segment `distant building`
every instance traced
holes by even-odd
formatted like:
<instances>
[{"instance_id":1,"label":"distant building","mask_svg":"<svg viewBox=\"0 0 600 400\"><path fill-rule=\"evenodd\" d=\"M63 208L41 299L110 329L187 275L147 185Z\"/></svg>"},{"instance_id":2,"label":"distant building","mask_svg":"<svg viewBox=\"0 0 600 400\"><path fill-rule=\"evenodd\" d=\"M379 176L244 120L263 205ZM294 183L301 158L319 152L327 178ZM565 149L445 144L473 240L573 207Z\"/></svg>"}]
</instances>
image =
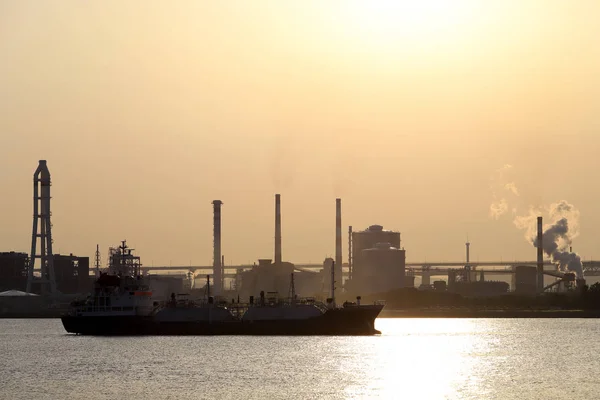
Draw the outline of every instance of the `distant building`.
<instances>
[{"instance_id":1,"label":"distant building","mask_svg":"<svg viewBox=\"0 0 600 400\"><path fill-rule=\"evenodd\" d=\"M414 286L414 276L405 283L405 251L400 246L400 232L385 230L379 225L373 225L365 230L352 232L352 268L351 281L346 286L348 291L354 294L363 294L378 293L409 286Z\"/></svg>"},{"instance_id":2,"label":"distant building","mask_svg":"<svg viewBox=\"0 0 600 400\"><path fill-rule=\"evenodd\" d=\"M147 282L153 293L153 298L159 301L171 299L171 293L180 294L185 292L189 292L189 285L184 284L188 281L186 274L173 274L169 275L148 275L146 278Z\"/></svg>"},{"instance_id":3,"label":"distant building","mask_svg":"<svg viewBox=\"0 0 600 400\"><path fill-rule=\"evenodd\" d=\"M89 273L89 257L77 257L72 254L66 255L55 254L53 257L56 286L59 292L69 294L90 292L92 285L92 279Z\"/></svg>"},{"instance_id":4,"label":"distant building","mask_svg":"<svg viewBox=\"0 0 600 400\"><path fill-rule=\"evenodd\" d=\"M287 297L290 288L291 274L294 270L294 265L288 262L282 262L279 264L273 264L271 259L260 259L258 265L254 265L252 269L244 271L241 273L239 294L244 298L251 296L257 297L261 291L268 292L277 292L280 297Z\"/></svg>"},{"instance_id":5,"label":"distant building","mask_svg":"<svg viewBox=\"0 0 600 400\"><path fill-rule=\"evenodd\" d=\"M433 289L436 291L446 291L447 286L446 281L440 280L438 280L433 282Z\"/></svg>"},{"instance_id":6,"label":"distant building","mask_svg":"<svg viewBox=\"0 0 600 400\"><path fill-rule=\"evenodd\" d=\"M27 253L10 252L2 252L0 255L0 291L16 290L21 291L25 291L27 282L28 264L29 257Z\"/></svg>"},{"instance_id":7,"label":"distant building","mask_svg":"<svg viewBox=\"0 0 600 400\"><path fill-rule=\"evenodd\" d=\"M400 249L401 247L400 232L386 230L385 231L381 225L372 225L363 231L356 231L352 232L352 258L353 262L352 269L352 274L351 278L353 278L354 272L358 272L359 274L364 265L362 257L362 250L374 248L379 243L387 243L391 246Z\"/></svg>"},{"instance_id":8,"label":"distant building","mask_svg":"<svg viewBox=\"0 0 600 400\"><path fill-rule=\"evenodd\" d=\"M516 293L523 294L537 294L537 268L534 266L514 266L513 284L513 288Z\"/></svg>"},{"instance_id":9,"label":"distant building","mask_svg":"<svg viewBox=\"0 0 600 400\"><path fill-rule=\"evenodd\" d=\"M459 281L454 283L452 291L463 296L472 296L476 297L495 296L508 293L509 289L509 283L502 281L477 281L473 282L463 281Z\"/></svg>"},{"instance_id":10,"label":"distant building","mask_svg":"<svg viewBox=\"0 0 600 400\"><path fill-rule=\"evenodd\" d=\"M361 257L361 268L356 271L355 278L361 285L362 290L365 294L370 293L378 293L405 287L405 251L392 246L388 243L378 243L372 248L362 250Z\"/></svg>"}]
</instances>

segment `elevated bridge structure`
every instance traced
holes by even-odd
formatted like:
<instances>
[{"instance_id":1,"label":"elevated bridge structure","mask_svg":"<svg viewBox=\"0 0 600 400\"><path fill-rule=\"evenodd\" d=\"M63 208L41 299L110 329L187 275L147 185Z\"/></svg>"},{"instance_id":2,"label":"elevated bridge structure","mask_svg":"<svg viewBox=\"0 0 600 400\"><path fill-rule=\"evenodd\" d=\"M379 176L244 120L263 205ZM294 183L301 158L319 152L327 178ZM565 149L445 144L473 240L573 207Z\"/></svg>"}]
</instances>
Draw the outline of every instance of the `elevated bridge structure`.
<instances>
[{"instance_id":1,"label":"elevated bridge structure","mask_svg":"<svg viewBox=\"0 0 600 400\"><path fill-rule=\"evenodd\" d=\"M410 262L406 263L407 273L411 273L417 275L429 274L429 276L436 276L447 275L448 271L464 269L466 267L470 268L472 272L483 272L486 274L514 274L513 267L518 266L537 266L537 261L504 261L463 262L447 262L443 261L421 262ZM213 271L213 266L188 266L142 266L142 273L157 273L173 271L180 271L190 272L196 276L207 275L212 275ZM584 276L600 276L600 261L583 261ZM244 265L233 265L224 267L224 277L233 278L240 271L252 269L253 265L246 264ZM317 272L323 268L323 264L312 264L295 264L295 270L303 272ZM561 278L564 274L556 269L556 265L548 261L544 263L545 274ZM347 276L348 272L347 267L344 266L343 275Z\"/></svg>"}]
</instances>

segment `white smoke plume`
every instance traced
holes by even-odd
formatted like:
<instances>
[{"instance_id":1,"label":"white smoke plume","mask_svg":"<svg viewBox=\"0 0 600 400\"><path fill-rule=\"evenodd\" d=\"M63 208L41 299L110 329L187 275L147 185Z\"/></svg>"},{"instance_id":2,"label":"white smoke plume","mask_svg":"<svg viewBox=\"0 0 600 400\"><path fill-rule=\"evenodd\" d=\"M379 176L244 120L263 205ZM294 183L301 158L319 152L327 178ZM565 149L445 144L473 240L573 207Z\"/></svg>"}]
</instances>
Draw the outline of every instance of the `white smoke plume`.
<instances>
[{"instance_id":1,"label":"white smoke plume","mask_svg":"<svg viewBox=\"0 0 600 400\"><path fill-rule=\"evenodd\" d=\"M512 192L515 196L519 196L519 192L514 182L509 182L504 185L504 188L509 191Z\"/></svg>"},{"instance_id":2,"label":"white smoke plume","mask_svg":"<svg viewBox=\"0 0 600 400\"><path fill-rule=\"evenodd\" d=\"M490 216L491 216L495 219L499 219L508 209L508 205L507 200L503 198L499 200L494 202L490 205Z\"/></svg>"},{"instance_id":3,"label":"white smoke plume","mask_svg":"<svg viewBox=\"0 0 600 400\"><path fill-rule=\"evenodd\" d=\"M493 200L490 206L490 216L495 219L499 219L504 214L509 210L507 197L510 195L517 197L519 196L519 192L514 182L510 178L512 174L512 165L506 163L503 167L497 169L491 179L490 188L492 192ZM512 208L513 214L517 210Z\"/></svg>"},{"instance_id":4,"label":"white smoke plume","mask_svg":"<svg viewBox=\"0 0 600 400\"><path fill-rule=\"evenodd\" d=\"M545 222L551 222L544 227L543 238L541 246L545 254L551 258L552 262L556 263L561 271L567 271L574 272L578 278L583 278L583 268L580 256L569 251L573 239L579 235L579 221L580 213L573 205L564 200L554 203L547 207L530 207L526 215L518 215L517 207L507 199L512 196L514 201L521 194L511 177L513 169L512 165L507 164L496 170L491 180L491 186L493 201L490 207L490 216L497 220L510 209L514 215L513 222L517 228L525 231L525 239L538 248L537 237L537 216L544 216Z\"/></svg>"},{"instance_id":5,"label":"white smoke plume","mask_svg":"<svg viewBox=\"0 0 600 400\"><path fill-rule=\"evenodd\" d=\"M541 214L538 210L531 209L529 215L514 218L514 223L518 228L526 230L526 237L536 248L541 246L545 254L551 258L552 262L556 263L561 271L567 271L574 272L578 278L583 278L583 268L580 256L575 253L568 251L573 239L579 235L579 219L580 213L573 205L564 200L558 202L550 205L546 210L551 223L545 225L543 233L542 244L538 243L537 236L537 216Z\"/></svg>"}]
</instances>

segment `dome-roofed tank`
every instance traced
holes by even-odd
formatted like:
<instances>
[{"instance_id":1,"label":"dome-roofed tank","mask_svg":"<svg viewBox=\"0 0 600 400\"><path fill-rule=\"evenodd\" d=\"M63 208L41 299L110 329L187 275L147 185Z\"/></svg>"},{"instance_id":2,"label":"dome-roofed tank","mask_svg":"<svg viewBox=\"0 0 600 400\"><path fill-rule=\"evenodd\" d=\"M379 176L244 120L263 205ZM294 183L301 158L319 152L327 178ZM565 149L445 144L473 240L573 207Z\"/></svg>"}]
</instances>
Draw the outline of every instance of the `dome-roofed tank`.
<instances>
[{"instance_id":1,"label":"dome-roofed tank","mask_svg":"<svg viewBox=\"0 0 600 400\"><path fill-rule=\"evenodd\" d=\"M321 316L323 313L319 308L311 304L299 304L295 305L284 305L264 306L250 307L243 315L242 320L247 321L272 320L290 320L307 319Z\"/></svg>"},{"instance_id":2,"label":"dome-roofed tank","mask_svg":"<svg viewBox=\"0 0 600 400\"><path fill-rule=\"evenodd\" d=\"M226 321L233 320L234 317L228 309L222 307L202 306L197 306L193 307L166 307L159 310L155 315L155 320L159 322L172 322L211 321Z\"/></svg>"}]
</instances>

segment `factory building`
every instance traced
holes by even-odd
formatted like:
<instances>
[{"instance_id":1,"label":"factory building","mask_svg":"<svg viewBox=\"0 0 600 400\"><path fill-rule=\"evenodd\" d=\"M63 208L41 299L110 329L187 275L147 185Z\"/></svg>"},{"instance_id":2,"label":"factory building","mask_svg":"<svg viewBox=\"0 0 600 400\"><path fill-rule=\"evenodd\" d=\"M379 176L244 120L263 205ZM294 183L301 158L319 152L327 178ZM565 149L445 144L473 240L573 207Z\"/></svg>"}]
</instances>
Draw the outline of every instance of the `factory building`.
<instances>
[{"instance_id":1,"label":"factory building","mask_svg":"<svg viewBox=\"0 0 600 400\"><path fill-rule=\"evenodd\" d=\"M67 255L53 254L53 260L54 270L57 290L62 293L82 293L89 292L92 287L93 278L89 275L89 257L78 257L71 254Z\"/></svg>"},{"instance_id":2,"label":"factory building","mask_svg":"<svg viewBox=\"0 0 600 400\"><path fill-rule=\"evenodd\" d=\"M78 257L71 254L67 255L54 254L52 257L57 291L61 293L69 294L87 292L91 289L92 283L92 279L89 275L89 257ZM0 254L0 291L14 290L25 291L27 286L29 263L29 255L25 253L11 252L4 252ZM31 292L36 293L42 293L42 277L35 276L31 283Z\"/></svg>"},{"instance_id":3,"label":"factory building","mask_svg":"<svg viewBox=\"0 0 600 400\"><path fill-rule=\"evenodd\" d=\"M313 271L294 271L295 290L299 297L314 297L320 300L324 300L330 296L330 284L329 286L325 284L325 276L331 277L331 273L329 268L327 276L326 271L322 269L323 270L317 272ZM288 283L288 289L289 287L289 281Z\"/></svg>"},{"instance_id":4,"label":"factory building","mask_svg":"<svg viewBox=\"0 0 600 400\"><path fill-rule=\"evenodd\" d=\"M515 293L522 294L535 294L537 289L537 280L538 272L536 267L530 266L514 266L513 282L513 286Z\"/></svg>"},{"instance_id":5,"label":"factory building","mask_svg":"<svg viewBox=\"0 0 600 400\"><path fill-rule=\"evenodd\" d=\"M171 298L171 293L179 294L190 291L190 286L185 284L188 280L186 274L173 274L169 275L146 275L146 281L153 292L153 298L158 301L165 301Z\"/></svg>"},{"instance_id":6,"label":"factory building","mask_svg":"<svg viewBox=\"0 0 600 400\"><path fill-rule=\"evenodd\" d=\"M363 250L368 249L375 248L378 243L389 243L390 246L400 249L400 232L386 230L385 231L381 225L372 225L363 231L356 231L352 232L352 258L353 262L351 276L352 279L355 271L361 272L360 271L363 266L363 262L361 255Z\"/></svg>"},{"instance_id":7,"label":"factory building","mask_svg":"<svg viewBox=\"0 0 600 400\"><path fill-rule=\"evenodd\" d=\"M502 281L458 281L453 283L453 288L452 292L465 296L482 297L502 295L508 293L510 285L506 282Z\"/></svg>"},{"instance_id":8,"label":"factory building","mask_svg":"<svg viewBox=\"0 0 600 400\"><path fill-rule=\"evenodd\" d=\"M11 290L23 291L26 289L29 257L27 253L11 252L2 252L0 255L0 292Z\"/></svg>"},{"instance_id":9,"label":"factory building","mask_svg":"<svg viewBox=\"0 0 600 400\"><path fill-rule=\"evenodd\" d=\"M290 286L291 274L294 270L294 265L288 262L272 263L272 259L260 259L250 270L241 272L241 286L239 292L242 297L246 298L250 296L258 296L261 291L268 292L276 292L281 296L287 296Z\"/></svg>"},{"instance_id":10,"label":"factory building","mask_svg":"<svg viewBox=\"0 0 600 400\"><path fill-rule=\"evenodd\" d=\"M372 225L366 230L352 232L352 266L350 274L351 280L346 287L354 292L366 294L383 292L399 288L405 287L405 251L400 246L400 233L383 229L381 225Z\"/></svg>"}]
</instances>

